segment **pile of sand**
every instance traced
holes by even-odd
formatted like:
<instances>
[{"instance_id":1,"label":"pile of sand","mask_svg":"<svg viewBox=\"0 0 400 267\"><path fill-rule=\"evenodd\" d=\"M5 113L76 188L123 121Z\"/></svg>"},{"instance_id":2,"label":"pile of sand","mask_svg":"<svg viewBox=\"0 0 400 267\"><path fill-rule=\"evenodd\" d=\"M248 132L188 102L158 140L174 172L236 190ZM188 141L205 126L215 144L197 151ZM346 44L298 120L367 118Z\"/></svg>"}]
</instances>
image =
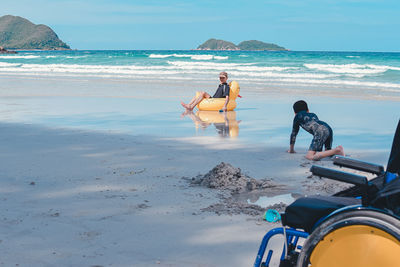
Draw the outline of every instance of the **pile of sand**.
<instances>
[{"instance_id":1,"label":"pile of sand","mask_svg":"<svg viewBox=\"0 0 400 267\"><path fill-rule=\"evenodd\" d=\"M251 192L256 192L262 194L271 189L279 186L270 179L263 179L257 180L242 173L240 168L233 167L230 163L221 162L206 174L193 177L190 181L192 185L197 185L204 186L208 188L217 189L222 191L226 194L219 194L220 202L213 204L208 207L201 209L201 211L214 212L219 215L224 214L232 215L237 214L245 214L258 217L260 219L267 209L254 204L250 204L242 201L238 201L238 198L233 196L237 196Z\"/></svg>"},{"instance_id":2,"label":"pile of sand","mask_svg":"<svg viewBox=\"0 0 400 267\"><path fill-rule=\"evenodd\" d=\"M261 190L277 186L269 179L263 179L257 180L253 178L249 177L242 173L240 168L236 168L228 163L222 162L216 166L205 175L198 175L197 177L193 177L191 183L211 188L229 191L231 194L247 192L255 190Z\"/></svg>"},{"instance_id":3,"label":"pile of sand","mask_svg":"<svg viewBox=\"0 0 400 267\"><path fill-rule=\"evenodd\" d=\"M266 208L253 204L247 203L237 196L245 197L250 193L259 196L264 196L273 191L275 194L280 191L283 192L284 186L277 184L270 179L254 179L242 173L240 168L237 168L228 163L222 162L204 175L199 175L190 179L191 184L203 186L210 188L220 190L225 193L220 195L220 202L209 206L200 210L205 211L210 211L219 214L245 214L253 216L260 216L268 209L275 209L281 212L285 210L286 204L282 203L276 203ZM312 174L300 182L304 193L310 195L316 194L320 195L330 195L347 188L351 185L335 181L314 176ZM308 167L311 163L305 162L303 167ZM324 165L325 162L321 162L320 165Z\"/></svg>"}]
</instances>

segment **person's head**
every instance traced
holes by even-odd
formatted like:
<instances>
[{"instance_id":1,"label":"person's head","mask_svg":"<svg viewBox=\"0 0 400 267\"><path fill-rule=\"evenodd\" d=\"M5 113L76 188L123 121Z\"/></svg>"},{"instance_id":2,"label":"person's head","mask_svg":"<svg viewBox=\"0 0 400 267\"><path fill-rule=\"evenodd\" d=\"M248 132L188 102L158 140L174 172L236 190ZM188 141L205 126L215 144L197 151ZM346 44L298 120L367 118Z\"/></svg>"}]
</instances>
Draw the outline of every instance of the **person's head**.
<instances>
[{"instance_id":1,"label":"person's head","mask_svg":"<svg viewBox=\"0 0 400 267\"><path fill-rule=\"evenodd\" d=\"M222 83L226 82L228 78L228 76L227 72L223 72L225 71L221 72L220 71L219 78L221 82Z\"/></svg>"},{"instance_id":2,"label":"person's head","mask_svg":"<svg viewBox=\"0 0 400 267\"><path fill-rule=\"evenodd\" d=\"M296 114L301 111L307 111L308 113L308 107L307 103L303 100L300 100L296 102L293 105L293 109Z\"/></svg>"}]
</instances>

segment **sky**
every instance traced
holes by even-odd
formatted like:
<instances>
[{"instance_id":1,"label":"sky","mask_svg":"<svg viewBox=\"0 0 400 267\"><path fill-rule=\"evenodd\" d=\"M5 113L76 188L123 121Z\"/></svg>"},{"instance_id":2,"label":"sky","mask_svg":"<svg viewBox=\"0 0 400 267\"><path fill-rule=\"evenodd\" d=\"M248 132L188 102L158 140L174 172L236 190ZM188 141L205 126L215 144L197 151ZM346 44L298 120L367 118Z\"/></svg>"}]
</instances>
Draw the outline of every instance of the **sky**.
<instances>
[{"instance_id":1,"label":"sky","mask_svg":"<svg viewBox=\"0 0 400 267\"><path fill-rule=\"evenodd\" d=\"M209 0L146 0L142 1L130 0L88 0L84 1L68 0L1 0L0 16L5 15L21 16L36 24L45 24L52 28L60 38L74 49L108 49L179 50L193 49L210 38L226 40L236 44L245 40L257 40L280 45L291 50L300 51L359 51L400 52L400 0L254 0L250 1L234 0L227 1Z\"/></svg>"}]
</instances>

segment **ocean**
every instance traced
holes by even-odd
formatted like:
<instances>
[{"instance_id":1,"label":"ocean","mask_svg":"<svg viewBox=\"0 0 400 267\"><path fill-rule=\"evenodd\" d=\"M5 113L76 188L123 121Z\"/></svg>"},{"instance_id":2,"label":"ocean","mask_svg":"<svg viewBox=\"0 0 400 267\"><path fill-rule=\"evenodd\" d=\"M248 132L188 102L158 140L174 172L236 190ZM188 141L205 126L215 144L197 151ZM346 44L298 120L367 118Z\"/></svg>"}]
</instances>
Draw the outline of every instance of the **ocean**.
<instances>
[{"instance_id":1,"label":"ocean","mask_svg":"<svg viewBox=\"0 0 400 267\"><path fill-rule=\"evenodd\" d=\"M298 52L294 51L276 52L230 51L76 51L20 51L15 55L0 54L0 123L26 123L48 127L66 128L125 133L136 135L153 135L170 138L202 137L209 138L222 137L241 142L284 147L288 146L293 117L292 103L300 98L307 100L311 111L316 113L320 119L329 123L334 131L334 146L339 144L351 149L362 149L389 150L400 113L400 53L338 52ZM221 114L194 113L184 116L180 101L188 102L197 90L205 90L212 94L218 86L218 75L219 71L227 71L230 79L240 82L242 98L237 100L239 106L226 118ZM306 150L311 140L311 135L301 130L295 145Z\"/></svg>"},{"instance_id":2,"label":"ocean","mask_svg":"<svg viewBox=\"0 0 400 267\"><path fill-rule=\"evenodd\" d=\"M198 51L194 50L182 51L114 51L21 51L15 55L0 54L0 75L9 75L13 74L41 76L92 77L135 79L152 79L156 78L162 80L189 80L206 81L215 76L221 71L227 71L232 78L244 82L248 82L255 88L268 90L268 86L290 87L300 90L304 88L314 88L344 92L354 91L374 96L400 96L400 53L344 52L306 52L286 51L282 52L252 51Z\"/></svg>"}]
</instances>

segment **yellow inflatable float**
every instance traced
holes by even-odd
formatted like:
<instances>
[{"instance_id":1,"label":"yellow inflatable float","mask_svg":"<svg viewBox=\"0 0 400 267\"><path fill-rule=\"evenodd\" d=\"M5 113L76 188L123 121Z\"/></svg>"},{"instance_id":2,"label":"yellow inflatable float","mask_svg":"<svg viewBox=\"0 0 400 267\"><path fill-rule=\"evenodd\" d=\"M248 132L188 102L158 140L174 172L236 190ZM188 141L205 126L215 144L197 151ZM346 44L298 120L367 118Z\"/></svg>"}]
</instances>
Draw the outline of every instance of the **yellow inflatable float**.
<instances>
[{"instance_id":1,"label":"yellow inflatable float","mask_svg":"<svg viewBox=\"0 0 400 267\"><path fill-rule=\"evenodd\" d=\"M197 106L197 108L201 111L218 111L222 109L224 105L225 101L225 98L211 98L207 99L203 99ZM239 94L240 88L239 84L235 81L233 81L229 83L229 84L230 89L229 100L227 107L227 111L231 111L235 109L237 105L236 103L236 99ZM196 97L198 97L200 92L196 92Z\"/></svg>"},{"instance_id":2,"label":"yellow inflatable float","mask_svg":"<svg viewBox=\"0 0 400 267\"><path fill-rule=\"evenodd\" d=\"M212 123L213 123L216 128L226 135L228 135L231 137L237 137L239 133L239 125L240 121L237 121L236 116L236 112L234 111L229 111L225 113L221 113L213 111L198 111L196 114L197 118L200 120L203 125L208 125ZM198 122L196 123L195 121L196 127L197 128L199 127Z\"/></svg>"}]
</instances>

